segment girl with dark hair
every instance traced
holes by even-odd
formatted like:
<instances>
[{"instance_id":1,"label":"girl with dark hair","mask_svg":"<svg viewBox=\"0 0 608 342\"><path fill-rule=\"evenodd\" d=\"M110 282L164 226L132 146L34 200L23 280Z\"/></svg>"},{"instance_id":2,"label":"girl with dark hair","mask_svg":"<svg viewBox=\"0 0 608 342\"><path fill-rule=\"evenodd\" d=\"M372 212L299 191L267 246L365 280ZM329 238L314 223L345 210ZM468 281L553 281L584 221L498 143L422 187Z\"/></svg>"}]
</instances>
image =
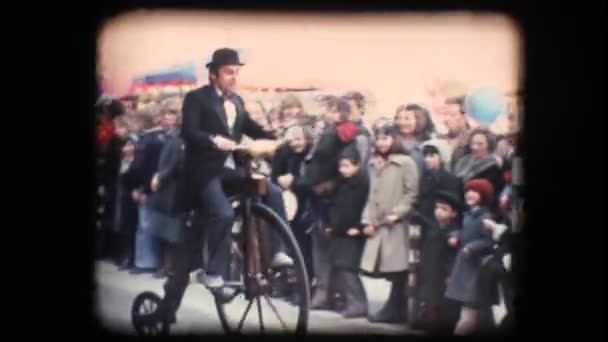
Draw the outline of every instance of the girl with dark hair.
<instances>
[{"instance_id":1,"label":"girl with dark hair","mask_svg":"<svg viewBox=\"0 0 608 342\"><path fill-rule=\"evenodd\" d=\"M368 236L364 249L361 264L362 271L369 274L388 278L392 283L390 295L388 300L380 311L370 316L369 320L373 322L402 322L406 320L406 282L409 265L409 216L415 203L418 191L418 169L414 160L403 152L403 148L396 138L396 127L387 122L374 126L375 151L369 164L370 190L366 205L362 215L363 233Z\"/></svg>"}]
</instances>

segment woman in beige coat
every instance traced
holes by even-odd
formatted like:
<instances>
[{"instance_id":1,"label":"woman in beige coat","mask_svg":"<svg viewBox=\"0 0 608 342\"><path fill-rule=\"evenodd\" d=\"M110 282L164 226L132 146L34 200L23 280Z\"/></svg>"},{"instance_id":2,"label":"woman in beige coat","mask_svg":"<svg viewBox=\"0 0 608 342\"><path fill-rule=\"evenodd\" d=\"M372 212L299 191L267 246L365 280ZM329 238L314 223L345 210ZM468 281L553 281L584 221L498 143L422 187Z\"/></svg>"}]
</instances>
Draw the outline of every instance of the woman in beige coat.
<instances>
[{"instance_id":1,"label":"woman in beige coat","mask_svg":"<svg viewBox=\"0 0 608 342\"><path fill-rule=\"evenodd\" d=\"M407 272L409 268L409 236L408 232L409 216L416 198L418 189L418 170L414 159L405 153L395 137L396 131L392 123L384 123L374 126L375 146L375 153L370 162L370 188L368 200L362 216L362 222L365 226L364 233L369 236L364 248L361 264L362 271L369 274L385 277L392 282L390 296L386 303L380 311L368 318L371 322L399 323L406 321L406 286Z\"/></svg>"}]
</instances>

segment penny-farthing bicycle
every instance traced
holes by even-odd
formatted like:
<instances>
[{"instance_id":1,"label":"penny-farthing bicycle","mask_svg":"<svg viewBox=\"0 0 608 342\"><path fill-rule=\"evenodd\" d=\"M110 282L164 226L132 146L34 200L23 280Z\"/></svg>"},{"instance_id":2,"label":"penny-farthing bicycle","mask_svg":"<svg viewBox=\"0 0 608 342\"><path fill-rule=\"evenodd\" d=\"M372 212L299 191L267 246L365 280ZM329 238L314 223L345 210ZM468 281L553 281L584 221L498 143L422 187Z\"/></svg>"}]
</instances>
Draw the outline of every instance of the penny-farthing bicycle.
<instances>
[{"instance_id":1,"label":"penny-farthing bicycle","mask_svg":"<svg viewBox=\"0 0 608 342\"><path fill-rule=\"evenodd\" d=\"M238 147L237 155L244 165L247 176L236 196L231 197L236 215L235 223L231 231L231 259L225 273L225 286L233 293L227 297L214 294L215 304L222 327L227 334L263 333L304 334L307 328L309 314L310 294L309 283L303 258L295 238L288 224L271 209L262 203L262 198L267 191L264 177L254 174L252 167L252 160L255 155L263 154L269 144L265 142L258 143L254 142L248 147ZM170 333L170 325L160 319L151 319L161 300L159 296L152 292L146 291L137 296L132 305L132 322L138 335L166 335ZM271 262L272 251L269 238L271 233L275 233L283 246L283 250L293 259L292 266L272 267ZM298 300L290 303L282 299L271 298L271 289L276 286L280 286L288 292L297 295Z\"/></svg>"}]
</instances>

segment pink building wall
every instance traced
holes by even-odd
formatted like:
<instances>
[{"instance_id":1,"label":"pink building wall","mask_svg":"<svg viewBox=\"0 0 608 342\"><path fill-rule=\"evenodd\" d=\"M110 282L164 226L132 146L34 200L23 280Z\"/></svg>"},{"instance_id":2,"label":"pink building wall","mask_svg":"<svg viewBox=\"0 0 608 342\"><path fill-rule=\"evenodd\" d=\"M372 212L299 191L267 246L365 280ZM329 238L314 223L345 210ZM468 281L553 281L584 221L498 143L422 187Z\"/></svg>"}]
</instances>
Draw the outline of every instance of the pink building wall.
<instances>
[{"instance_id":1,"label":"pink building wall","mask_svg":"<svg viewBox=\"0 0 608 342\"><path fill-rule=\"evenodd\" d=\"M244 49L243 58L247 64L241 71L241 83L265 86L316 86L326 89L339 91L353 89L362 90L370 96L370 111L377 113L392 113L399 104L412 101L428 103L430 99L425 88L435 80L459 80L472 89L482 86L492 86L506 92L517 89L521 74L521 54L519 30L507 17L476 15L471 13L415 15L393 14L295 15L273 14L255 15L251 13L139 11L126 14L109 21L100 32L98 43L98 68L118 93L126 90L133 76L193 60L196 64L199 78L206 82L205 61L216 48L227 46Z\"/></svg>"}]
</instances>

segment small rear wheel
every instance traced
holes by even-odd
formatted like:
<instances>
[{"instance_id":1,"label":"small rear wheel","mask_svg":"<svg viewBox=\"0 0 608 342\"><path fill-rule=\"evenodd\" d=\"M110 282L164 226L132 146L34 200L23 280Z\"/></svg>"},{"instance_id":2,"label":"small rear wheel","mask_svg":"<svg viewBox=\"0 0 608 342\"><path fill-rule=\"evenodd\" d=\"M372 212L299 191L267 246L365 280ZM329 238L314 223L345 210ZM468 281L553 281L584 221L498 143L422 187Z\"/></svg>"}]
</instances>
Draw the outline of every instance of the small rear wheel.
<instances>
[{"instance_id":1,"label":"small rear wheel","mask_svg":"<svg viewBox=\"0 0 608 342\"><path fill-rule=\"evenodd\" d=\"M132 323L136 331L139 336L166 336L169 334L170 328L169 324L162 319L162 316L158 310L160 305L161 299L158 295L152 292L146 291L138 295L133 302L131 313L132 319Z\"/></svg>"}]
</instances>

